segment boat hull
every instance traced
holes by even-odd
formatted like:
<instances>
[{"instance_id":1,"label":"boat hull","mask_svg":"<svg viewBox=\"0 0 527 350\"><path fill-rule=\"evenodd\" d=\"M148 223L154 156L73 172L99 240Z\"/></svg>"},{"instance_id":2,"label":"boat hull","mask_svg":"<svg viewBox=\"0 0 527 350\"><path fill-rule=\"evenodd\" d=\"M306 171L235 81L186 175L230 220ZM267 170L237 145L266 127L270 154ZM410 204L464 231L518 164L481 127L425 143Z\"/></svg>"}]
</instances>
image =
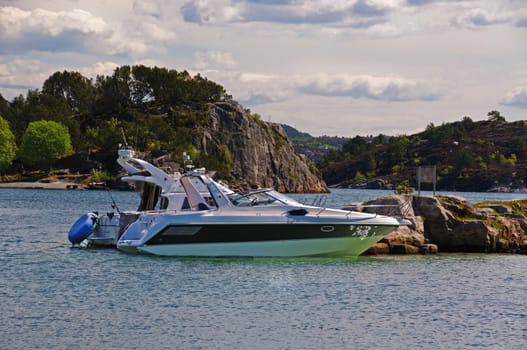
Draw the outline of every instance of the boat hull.
<instances>
[{"instance_id":1,"label":"boat hull","mask_svg":"<svg viewBox=\"0 0 527 350\"><path fill-rule=\"evenodd\" d=\"M334 238L327 238L271 241L238 242L220 243L169 244L161 245L146 245L137 247L137 252L163 256L212 257L295 257L318 256L357 256L361 254L372 245L379 241L383 237L370 237L362 240L356 237L338 237Z\"/></svg>"},{"instance_id":2,"label":"boat hull","mask_svg":"<svg viewBox=\"0 0 527 350\"><path fill-rule=\"evenodd\" d=\"M320 225L306 224L302 225L286 224L263 224L251 226L237 225L169 225L147 242L143 242L131 240L119 242L118 248L126 252L143 253L164 256L195 256L214 257L233 256L246 257L290 257L313 256L358 256L394 229L397 225Z\"/></svg>"}]
</instances>

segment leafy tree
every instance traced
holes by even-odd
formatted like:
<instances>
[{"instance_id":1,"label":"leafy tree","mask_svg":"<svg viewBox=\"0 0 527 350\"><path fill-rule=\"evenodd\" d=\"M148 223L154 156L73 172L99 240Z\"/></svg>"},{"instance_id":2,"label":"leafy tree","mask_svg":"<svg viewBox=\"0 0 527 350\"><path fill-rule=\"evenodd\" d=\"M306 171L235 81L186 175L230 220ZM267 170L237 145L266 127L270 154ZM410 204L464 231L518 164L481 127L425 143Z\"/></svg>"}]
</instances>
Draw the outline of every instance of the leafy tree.
<instances>
[{"instance_id":1,"label":"leafy tree","mask_svg":"<svg viewBox=\"0 0 527 350\"><path fill-rule=\"evenodd\" d=\"M502 116L500 112L496 110L492 110L487 113L488 119L488 120L492 122L496 122L500 121L505 122L506 120L504 116Z\"/></svg>"},{"instance_id":2,"label":"leafy tree","mask_svg":"<svg viewBox=\"0 0 527 350\"><path fill-rule=\"evenodd\" d=\"M43 120L29 123L27 128L22 137L20 153L20 159L26 164L31 166L35 165L40 166L50 166L55 161L68 153L72 149L71 144L70 135L67 128L62 124L52 121Z\"/></svg>"},{"instance_id":3,"label":"leafy tree","mask_svg":"<svg viewBox=\"0 0 527 350\"><path fill-rule=\"evenodd\" d=\"M349 153L353 155L354 156L359 156L363 154L367 149L368 145L367 141L362 137L358 135L353 138L344 144L342 148L343 152Z\"/></svg>"},{"instance_id":4,"label":"leafy tree","mask_svg":"<svg viewBox=\"0 0 527 350\"><path fill-rule=\"evenodd\" d=\"M94 96L94 88L90 80L77 72L71 72L66 71L62 72L57 72L50 76L43 84L42 93L48 95L55 97L58 101L64 101L68 106L71 111L77 113L90 111Z\"/></svg>"},{"instance_id":5,"label":"leafy tree","mask_svg":"<svg viewBox=\"0 0 527 350\"><path fill-rule=\"evenodd\" d=\"M102 149L111 150L115 150L122 141L121 127L123 129L123 124L116 118L114 117L106 121L102 121L99 126L92 128L86 128L85 136L91 146L92 145L91 149L99 150Z\"/></svg>"},{"instance_id":6,"label":"leafy tree","mask_svg":"<svg viewBox=\"0 0 527 350\"><path fill-rule=\"evenodd\" d=\"M4 170L10 166L16 154L16 148L15 137L10 128L8 122L4 118L0 116L0 171Z\"/></svg>"}]
</instances>

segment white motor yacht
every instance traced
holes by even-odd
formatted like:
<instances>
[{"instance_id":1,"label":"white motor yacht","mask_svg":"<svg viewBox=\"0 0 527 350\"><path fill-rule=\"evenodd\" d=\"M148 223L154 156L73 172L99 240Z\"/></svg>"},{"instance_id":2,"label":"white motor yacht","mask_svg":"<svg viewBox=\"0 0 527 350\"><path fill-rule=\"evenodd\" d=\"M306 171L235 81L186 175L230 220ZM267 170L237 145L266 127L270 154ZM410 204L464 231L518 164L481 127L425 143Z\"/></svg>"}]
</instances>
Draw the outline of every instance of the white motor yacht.
<instances>
[{"instance_id":1,"label":"white motor yacht","mask_svg":"<svg viewBox=\"0 0 527 350\"><path fill-rule=\"evenodd\" d=\"M397 227L408 222L396 218L372 214L304 205L271 189L262 189L245 194L233 193L225 193L217 183L205 174L192 174L182 175L179 181L185 192L188 207L182 210L147 211L140 213L137 219L124 232L117 243L117 248L125 252L150 254L164 256L253 257L349 256L358 256ZM203 187L208 189L207 197L203 195Z\"/></svg>"}]
</instances>

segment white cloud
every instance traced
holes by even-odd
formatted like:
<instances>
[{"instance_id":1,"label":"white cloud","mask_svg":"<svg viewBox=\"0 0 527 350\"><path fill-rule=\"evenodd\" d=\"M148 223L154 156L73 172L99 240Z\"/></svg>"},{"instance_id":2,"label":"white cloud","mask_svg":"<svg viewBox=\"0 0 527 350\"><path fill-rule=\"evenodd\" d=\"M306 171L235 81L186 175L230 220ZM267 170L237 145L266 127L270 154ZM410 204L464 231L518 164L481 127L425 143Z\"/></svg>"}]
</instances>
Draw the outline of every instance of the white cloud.
<instances>
[{"instance_id":1,"label":"white cloud","mask_svg":"<svg viewBox=\"0 0 527 350\"><path fill-rule=\"evenodd\" d=\"M146 0L134 0L133 7L134 12L139 14L151 16L156 17L160 17L163 13L163 8L166 3Z\"/></svg>"},{"instance_id":2,"label":"white cloud","mask_svg":"<svg viewBox=\"0 0 527 350\"><path fill-rule=\"evenodd\" d=\"M16 58L10 61L4 61L0 60L0 92L4 98L9 100L21 94L26 94L29 89L41 89L44 82L47 79L55 72L64 70L77 71L87 78L96 78L97 75L112 75L115 68L121 65L117 63L108 61L95 63L92 65L84 67L57 67L35 59Z\"/></svg>"},{"instance_id":3,"label":"white cloud","mask_svg":"<svg viewBox=\"0 0 527 350\"><path fill-rule=\"evenodd\" d=\"M46 79L51 75L54 70L54 68L40 61L32 59L17 58L11 61L2 61L0 58L0 93L2 93L3 97L10 100L14 97L25 93L30 89L40 88L45 79Z\"/></svg>"},{"instance_id":4,"label":"white cloud","mask_svg":"<svg viewBox=\"0 0 527 350\"><path fill-rule=\"evenodd\" d=\"M366 75L356 76L345 74L336 74L332 75L324 74L317 74L317 75L299 78L299 85L298 90L303 93L311 95L326 96L339 96L355 98L362 98L387 101L414 101L418 100L425 101L438 99L440 95L433 87L422 81L413 80L396 76L374 76Z\"/></svg>"},{"instance_id":5,"label":"white cloud","mask_svg":"<svg viewBox=\"0 0 527 350\"><path fill-rule=\"evenodd\" d=\"M527 85L523 86L517 87L510 91L501 102L502 105L515 107L523 109L527 109Z\"/></svg>"},{"instance_id":6,"label":"white cloud","mask_svg":"<svg viewBox=\"0 0 527 350\"><path fill-rule=\"evenodd\" d=\"M90 66L84 67L79 68L78 71L84 76L88 78L94 78L98 75L104 75L111 76L116 68L120 66L120 65L114 62L108 61L103 62L98 62Z\"/></svg>"},{"instance_id":7,"label":"white cloud","mask_svg":"<svg viewBox=\"0 0 527 350\"><path fill-rule=\"evenodd\" d=\"M187 1L181 8L181 13L184 19L189 22L213 24L220 24L232 22L241 19L241 14L243 3L239 2L233 2L229 0L193 0L191 1Z\"/></svg>"},{"instance_id":8,"label":"white cloud","mask_svg":"<svg viewBox=\"0 0 527 350\"><path fill-rule=\"evenodd\" d=\"M507 23L511 21L511 17L509 13L501 11L497 9L472 8L466 10L460 14L452 18L451 21L452 24L457 26L473 28Z\"/></svg>"},{"instance_id":9,"label":"white cloud","mask_svg":"<svg viewBox=\"0 0 527 350\"><path fill-rule=\"evenodd\" d=\"M51 11L38 8L33 10L27 11L14 7L0 7L0 52L17 53L23 53L32 51L77 52L83 52L108 55L139 55L162 48L164 43L169 42L174 38L173 34L162 29L155 23L136 19L113 23L107 22L101 17L84 10L78 9L67 11Z\"/></svg>"},{"instance_id":10,"label":"white cloud","mask_svg":"<svg viewBox=\"0 0 527 350\"><path fill-rule=\"evenodd\" d=\"M195 66L197 69L218 68L222 67L227 68L232 67L236 65L236 63L232 56L232 54L228 52L216 51L209 51L203 52L202 51L194 53L195 62Z\"/></svg>"},{"instance_id":11,"label":"white cloud","mask_svg":"<svg viewBox=\"0 0 527 350\"><path fill-rule=\"evenodd\" d=\"M262 1L258 0L238 1L223 0L219 1L209 0L189 0L182 6L181 11L184 20L188 22L208 24L225 24L235 22L260 22L302 24L351 24L359 26L366 26L369 22L361 19L365 18L384 16L390 11L395 9L402 4L403 0L361 0L349 1L345 0L291 1Z\"/></svg>"},{"instance_id":12,"label":"white cloud","mask_svg":"<svg viewBox=\"0 0 527 350\"><path fill-rule=\"evenodd\" d=\"M414 80L397 76L377 76L363 75L357 76L346 74L328 74L324 73L304 75L274 75L245 72L209 70L203 72L207 77L225 86L228 92L237 100L248 107L281 101L300 95L354 99L362 99L392 102L397 101L432 101L440 99L443 94L439 83Z\"/></svg>"},{"instance_id":13,"label":"white cloud","mask_svg":"<svg viewBox=\"0 0 527 350\"><path fill-rule=\"evenodd\" d=\"M10 38L16 38L22 35L30 33L37 33L41 35L57 36L64 32L73 31L85 34L94 33L102 33L106 28L106 24L101 17L95 16L86 11L80 9L76 9L68 12L66 11L53 12L38 8L32 11L26 11L13 7L0 7L0 36L4 36Z\"/></svg>"},{"instance_id":14,"label":"white cloud","mask_svg":"<svg viewBox=\"0 0 527 350\"><path fill-rule=\"evenodd\" d=\"M225 87L228 93L232 95L234 99L238 101L247 107L252 107L260 104L281 101L292 95L294 91L294 84L290 77L284 76L277 76L265 74L246 72L223 70L216 70L210 69L201 71L201 74ZM192 75L198 72L193 70Z\"/></svg>"}]
</instances>

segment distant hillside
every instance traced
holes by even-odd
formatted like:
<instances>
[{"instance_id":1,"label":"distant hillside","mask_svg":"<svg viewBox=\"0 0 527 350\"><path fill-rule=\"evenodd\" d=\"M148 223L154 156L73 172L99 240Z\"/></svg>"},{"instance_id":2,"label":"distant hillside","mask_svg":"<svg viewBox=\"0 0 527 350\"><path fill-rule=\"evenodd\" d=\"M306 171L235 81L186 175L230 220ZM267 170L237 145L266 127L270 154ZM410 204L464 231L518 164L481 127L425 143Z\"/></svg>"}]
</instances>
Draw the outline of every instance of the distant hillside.
<instances>
[{"instance_id":1,"label":"distant hillside","mask_svg":"<svg viewBox=\"0 0 527 350\"><path fill-rule=\"evenodd\" d=\"M527 188L527 121L507 122L497 110L488 113L489 120L474 122L467 116L460 121L436 126L430 123L425 131L409 136L388 137L383 135L368 139L357 136L342 146L342 150L329 155L321 162L319 169L324 179L328 185L359 187L374 183L378 187L394 185L409 181L410 186L416 187L416 172L418 166L437 165L437 190L473 191L510 190Z\"/></svg>"},{"instance_id":2,"label":"distant hillside","mask_svg":"<svg viewBox=\"0 0 527 350\"><path fill-rule=\"evenodd\" d=\"M351 139L345 137L325 136L315 137L307 133L298 130L286 124L281 124L288 137L292 142L296 151L307 156L311 160L318 164L332 151L340 151L343 145Z\"/></svg>"}]
</instances>

